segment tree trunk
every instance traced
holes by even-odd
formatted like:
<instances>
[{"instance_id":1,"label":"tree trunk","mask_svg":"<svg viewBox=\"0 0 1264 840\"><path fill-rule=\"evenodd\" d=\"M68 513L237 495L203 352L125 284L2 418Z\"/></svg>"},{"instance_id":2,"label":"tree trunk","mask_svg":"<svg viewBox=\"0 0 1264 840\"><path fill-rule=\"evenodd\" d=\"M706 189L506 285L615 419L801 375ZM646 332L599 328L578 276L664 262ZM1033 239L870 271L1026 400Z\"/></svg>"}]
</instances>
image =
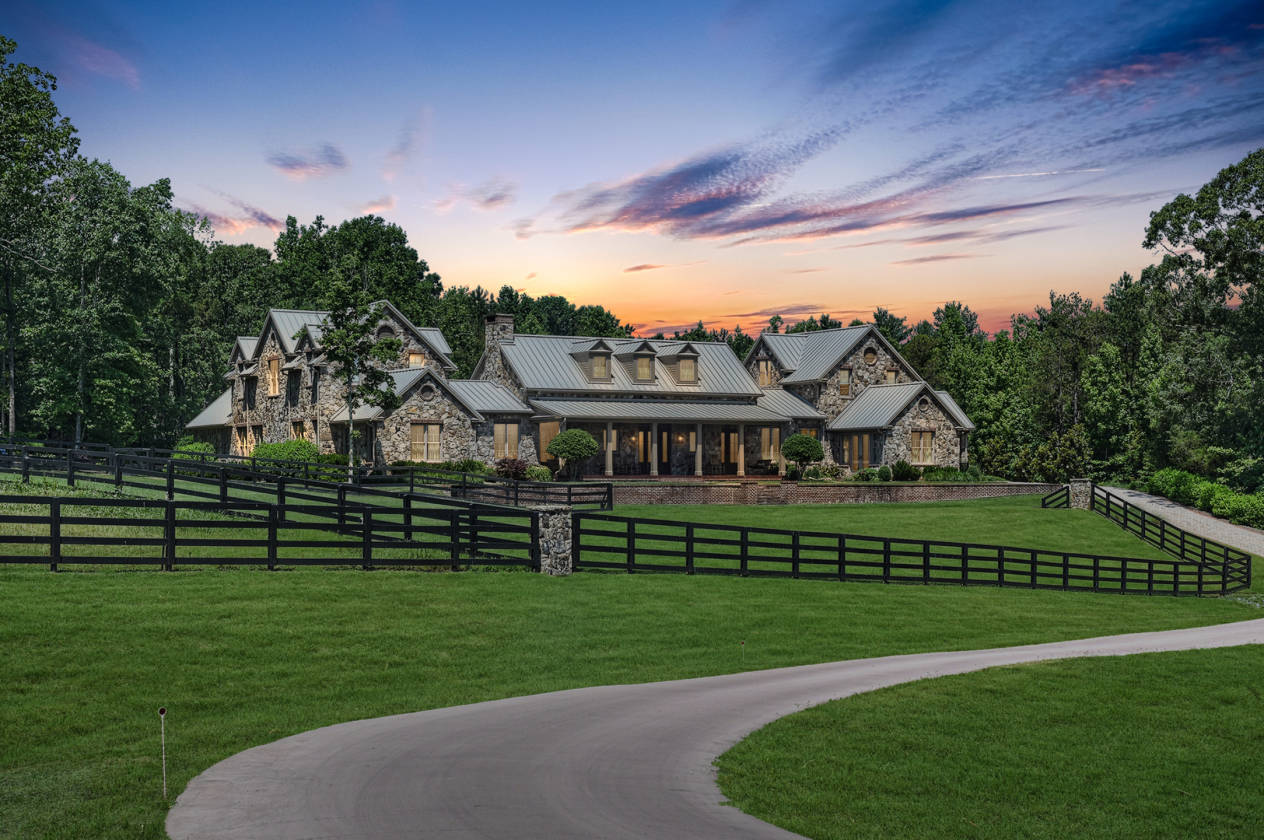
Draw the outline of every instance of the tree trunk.
<instances>
[{"instance_id":1,"label":"tree trunk","mask_svg":"<svg viewBox=\"0 0 1264 840\"><path fill-rule=\"evenodd\" d=\"M16 334L15 325L16 313L13 302L13 287L15 279L10 261L6 260L5 287L6 347L5 360L8 394L8 435L11 440L16 434L16 389L15 352Z\"/></svg>"}]
</instances>

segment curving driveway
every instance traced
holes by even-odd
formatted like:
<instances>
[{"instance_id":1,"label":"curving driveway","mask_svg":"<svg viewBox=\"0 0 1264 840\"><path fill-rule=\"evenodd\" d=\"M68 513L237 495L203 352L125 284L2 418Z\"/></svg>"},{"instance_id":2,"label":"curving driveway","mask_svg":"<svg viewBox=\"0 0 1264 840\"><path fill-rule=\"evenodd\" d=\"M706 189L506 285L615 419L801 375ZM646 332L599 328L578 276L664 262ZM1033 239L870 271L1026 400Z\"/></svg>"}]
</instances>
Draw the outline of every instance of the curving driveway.
<instances>
[{"instance_id":1,"label":"curving driveway","mask_svg":"<svg viewBox=\"0 0 1264 840\"><path fill-rule=\"evenodd\" d=\"M649 684L585 688L346 723L304 733L234 755L194 778L170 812L165 826L173 839L236 838L247 840L368 840L372 838L685 838L724 840L796 837L725 805L714 780L713 759L756 728L794 711L833 699L911 680L1039 660L1264 643L1264 619L1223 625L986 650L902 655Z\"/></svg>"}]
</instances>

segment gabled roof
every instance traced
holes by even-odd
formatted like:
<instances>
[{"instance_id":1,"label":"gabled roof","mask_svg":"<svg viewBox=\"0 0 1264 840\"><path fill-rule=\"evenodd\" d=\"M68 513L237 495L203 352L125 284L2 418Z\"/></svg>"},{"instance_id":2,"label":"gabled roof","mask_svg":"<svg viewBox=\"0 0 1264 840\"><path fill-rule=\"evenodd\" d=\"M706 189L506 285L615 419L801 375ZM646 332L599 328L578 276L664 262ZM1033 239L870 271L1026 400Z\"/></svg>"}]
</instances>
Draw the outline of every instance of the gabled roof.
<instances>
[{"instance_id":1,"label":"gabled roof","mask_svg":"<svg viewBox=\"0 0 1264 840\"><path fill-rule=\"evenodd\" d=\"M454 370L458 367L449 357L452 351L441 332L436 328L420 328L415 325L396 307L388 300L383 299L375 302L371 305L380 306L394 318L411 331L425 344L432 350L444 368L448 370Z\"/></svg>"},{"instance_id":2,"label":"gabled roof","mask_svg":"<svg viewBox=\"0 0 1264 840\"><path fill-rule=\"evenodd\" d=\"M259 337L261 339L266 335L269 322L275 327L283 350L287 355L297 350L297 340L295 336L309 324L320 324L329 313L325 311L278 309L270 309ZM257 341L249 358L256 358L262 347Z\"/></svg>"},{"instance_id":3,"label":"gabled roof","mask_svg":"<svg viewBox=\"0 0 1264 840\"><path fill-rule=\"evenodd\" d=\"M817 382L828 377L838 365L866 339L876 341L916 376L921 377L902 357L894 346L872 325L861 325L852 327L796 333L762 333L746 357L747 363L761 346L767 349L782 370L786 372L781 379L782 384L803 384Z\"/></svg>"},{"instance_id":4,"label":"gabled roof","mask_svg":"<svg viewBox=\"0 0 1264 840\"><path fill-rule=\"evenodd\" d=\"M190 429L221 427L231 425L232 417L232 390L230 387L215 399L184 427Z\"/></svg>"},{"instance_id":5,"label":"gabled roof","mask_svg":"<svg viewBox=\"0 0 1264 840\"><path fill-rule=\"evenodd\" d=\"M655 380L648 382L637 382L622 365L611 365L611 381L591 382L572 353L577 342L593 340L575 336L545 336L518 334L513 342L499 345L507 364L517 379L528 391L582 394L609 394L720 396L739 396L758 397L761 392L728 346L721 342L690 342L699 355L697 383L679 384L667 372L660 357L654 360ZM614 347L626 346L630 349L646 345L658 355L663 345L681 345L678 341L637 340L617 341ZM481 360L477 372L484 364Z\"/></svg>"},{"instance_id":6,"label":"gabled roof","mask_svg":"<svg viewBox=\"0 0 1264 840\"><path fill-rule=\"evenodd\" d=\"M956 421L958 425L968 430L972 431L976 429L975 425L968 417L947 391L938 390L934 392L941 398L941 402L943 406Z\"/></svg>"},{"instance_id":7,"label":"gabled roof","mask_svg":"<svg viewBox=\"0 0 1264 840\"><path fill-rule=\"evenodd\" d=\"M232 353L230 355L230 361L239 355L242 359L249 359L253 357L256 345L258 341L258 336L237 336Z\"/></svg>"},{"instance_id":8,"label":"gabled roof","mask_svg":"<svg viewBox=\"0 0 1264 840\"><path fill-rule=\"evenodd\" d=\"M834 431L855 431L880 429L893 425L915 400L925 396L935 403L961 427L973 430L973 425L949 397L946 403L944 392L937 392L924 382L913 382L889 385L870 385L854 398L839 416L829 423L827 429Z\"/></svg>"},{"instance_id":9,"label":"gabled roof","mask_svg":"<svg viewBox=\"0 0 1264 840\"><path fill-rule=\"evenodd\" d=\"M827 417L805 400L790 392L779 388L762 388L763 395L756 400L758 405L790 419L799 420L823 420Z\"/></svg>"},{"instance_id":10,"label":"gabled roof","mask_svg":"<svg viewBox=\"0 0 1264 840\"><path fill-rule=\"evenodd\" d=\"M458 403L463 406L474 420L480 421L485 419L484 414L530 414L532 410L501 384L483 380L448 380L435 373L431 367L390 370L396 396L402 397L426 380L449 392ZM355 422L380 419L384 413L379 407L371 405L361 405L356 407ZM330 423L345 423L347 416L345 405L330 418Z\"/></svg>"}]
</instances>

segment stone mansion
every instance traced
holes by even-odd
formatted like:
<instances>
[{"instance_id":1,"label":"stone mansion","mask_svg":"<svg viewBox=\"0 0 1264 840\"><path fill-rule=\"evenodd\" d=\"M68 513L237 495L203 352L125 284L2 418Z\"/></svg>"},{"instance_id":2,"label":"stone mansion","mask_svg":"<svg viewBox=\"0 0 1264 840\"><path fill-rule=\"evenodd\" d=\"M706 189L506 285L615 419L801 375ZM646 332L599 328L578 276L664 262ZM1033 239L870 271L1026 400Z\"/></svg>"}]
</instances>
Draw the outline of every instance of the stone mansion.
<instances>
[{"instance_id":1,"label":"stone mansion","mask_svg":"<svg viewBox=\"0 0 1264 840\"><path fill-rule=\"evenodd\" d=\"M490 463L506 456L558 466L545 447L562 429L585 428L599 442L600 450L583 468L589 475L699 476L776 474L784 470L779 443L798 431L822 439L826 459L853 471L901 460L920 466L965 466L972 423L948 393L932 389L875 328L869 325L794 334L763 333L742 361L724 343L518 334L510 314L487 318L484 351L470 379L456 379L450 348L440 330L415 326L392 304L381 301L377 337L399 339L403 347L389 368L399 407L387 412L372 406L359 406L354 417L359 457L378 462L439 462L475 458ZM257 337L239 337L230 352L227 389L188 424L188 430L223 453L249 454L258 443L300 438L312 440L323 453L346 452L350 438L344 393L320 347L325 312L274 309L269 312Z\"/></svg>"}]
</instances>

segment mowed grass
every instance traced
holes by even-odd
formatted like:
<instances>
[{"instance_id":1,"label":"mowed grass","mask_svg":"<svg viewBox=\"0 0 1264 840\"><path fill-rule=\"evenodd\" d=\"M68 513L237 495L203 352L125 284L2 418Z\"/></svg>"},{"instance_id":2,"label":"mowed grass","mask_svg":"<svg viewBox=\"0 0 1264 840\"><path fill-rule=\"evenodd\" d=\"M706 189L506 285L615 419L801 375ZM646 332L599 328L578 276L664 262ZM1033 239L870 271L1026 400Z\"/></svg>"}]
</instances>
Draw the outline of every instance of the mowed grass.
<instances>
[{"instance_id":1,"label":"mowed grass","mask_svg":"<svg viewBox=\"0 0 1264 840\"><path fill-rule=\"evenodd\" d=\"M720 787L737 807L762 819L817 840L849 838L1173 838L1256 838L1264 836L1264 762L1264 646L1073 660L1008 667L905 684L829 703L776 721L738 744L718 760Z\"/></svg>"}]
</instances>

